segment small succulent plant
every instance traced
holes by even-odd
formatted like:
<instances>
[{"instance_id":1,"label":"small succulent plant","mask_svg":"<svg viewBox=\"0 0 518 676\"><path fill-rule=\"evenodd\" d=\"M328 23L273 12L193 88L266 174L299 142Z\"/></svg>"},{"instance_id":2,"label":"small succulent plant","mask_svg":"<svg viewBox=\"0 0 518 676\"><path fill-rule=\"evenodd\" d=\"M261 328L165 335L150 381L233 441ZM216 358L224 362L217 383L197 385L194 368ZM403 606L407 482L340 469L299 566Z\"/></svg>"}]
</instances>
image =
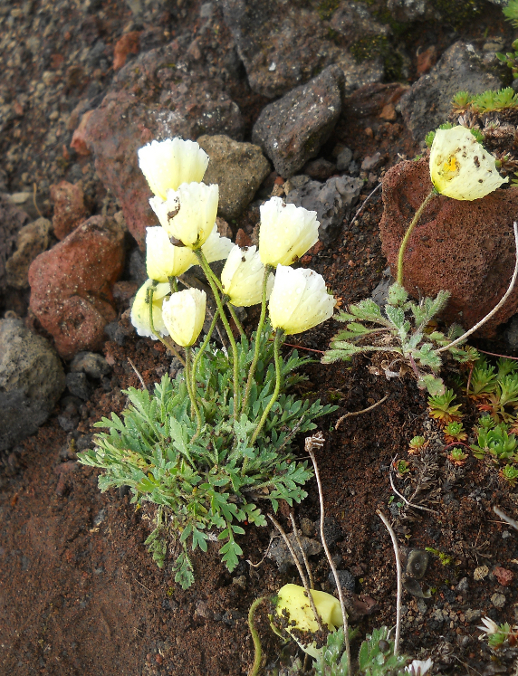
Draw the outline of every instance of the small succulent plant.
<instances>
[{"instance_id":1,"label":"small succulent plant","mask_svg":"<svg viewBox=\"0 0 518 676\"><path fill-rule=\"evenodd\" d=\"M447 425L454 421L459 421L462 415L460 409L461 405L452 403L456 397L455 393L450 388L443 394L428 397L428 405L429 415L438 421L442 425Z\"/></svg>"}]
</instances>

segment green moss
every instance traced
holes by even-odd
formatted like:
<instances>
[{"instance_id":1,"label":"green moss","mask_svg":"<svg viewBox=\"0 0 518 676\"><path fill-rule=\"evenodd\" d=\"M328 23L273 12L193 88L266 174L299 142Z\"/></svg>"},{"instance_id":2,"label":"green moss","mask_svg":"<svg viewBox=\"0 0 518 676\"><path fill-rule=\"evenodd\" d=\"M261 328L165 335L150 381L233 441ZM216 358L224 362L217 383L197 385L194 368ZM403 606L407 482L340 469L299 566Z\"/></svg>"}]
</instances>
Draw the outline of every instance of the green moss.
<instances>
[{"instance_id":1,"label":"green moss","mask_svg":"<svg viewBox=\"0 0 518 676\"><path fill-rule=\"evenodd\" d=\"M483 9L483 2L480 0L434 0L434 5L441 14L445 20L449 22L454 28L458 28L468 21L480 15Z\"/></svg>"},{"instance_id":2,"label":"green moss","mask_svg":"<svg viewBox=\"0 0 518 676\"><path fill-rule=\"evenodd\" d=\"M321 20L327 20L331 17L334 12L338 7L340 3L340 0L322 0L318 6L317 11Z\"/></svg>"},{"instance_id":3,"label":"green moss","mask_svg":"<svg viewBox=\"0 0 518 676\"><path fill-rule=\"evenodd\" d=\"M350 50L351 53L358 63L371 59L384 54L390 48L389 46L387 37L382 35L374 35L370 36L364 36L351 45Z\"/></svg>"},{"instance_id":4,"label":"green moss","mask_svg":"<svg viewBox=\"0 0 518 676\"><path fill-rule=\"evenodd\" d=\"M374 35L370 36L365 36L356 41L350 48L350 52L358 63L381 56L383 60L385 72L385 77L387 81L396 81L401 79L401 73L403 64L403 60L401 56L394 48L387 37L383 35Z\"/></svg>"}]
</instances>

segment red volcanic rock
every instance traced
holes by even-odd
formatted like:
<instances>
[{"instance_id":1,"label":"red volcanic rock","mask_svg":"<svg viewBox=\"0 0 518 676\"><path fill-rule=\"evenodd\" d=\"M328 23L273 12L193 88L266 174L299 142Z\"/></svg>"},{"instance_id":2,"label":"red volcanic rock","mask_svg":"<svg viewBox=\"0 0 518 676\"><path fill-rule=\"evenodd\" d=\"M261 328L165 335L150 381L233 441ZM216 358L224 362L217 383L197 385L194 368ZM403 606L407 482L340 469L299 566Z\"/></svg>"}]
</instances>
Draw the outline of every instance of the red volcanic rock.
<instances>
[{"instance_id":1,"label":"red volcanic rock","mask_svg":"<svg viewBox=\"0 0 518 676\"><path fill-rule=\"evenodd\" d=\"M86 210L84 203L84 194L80 184L72 184L64 180L59 183L50 187L50 193L51 199L54 203L54 211L52 221L55 236L61 241L85 218Z\"/></svg>"},{"instance_id":2,"label":"red volcanic rock","mask_svg":"<svg viewBox=\"0 0 518 676\"><path fill-rule=\"evenodd\" d=\"M128 54L138 54L140 47L140 33L136 31L132 31L122 36L115 45L114 50L114 56L113 67L114 71L118 70L124 66L126 62Z\"/></svg>"},{"instance_id":3,"label":"red volcanic rock","mask_svg":"<svg viewBox=\"0 0 518 676\"><path fill-rule=\"evenodd\" d=\"M448 323L457 322L467 329L473 326L495 306L508 288L515 262L515 250L512 224L518 217L518 187L497 190L484 198L472 201L459 201L442 196L435 197L428 205L409 241L404 260L404 286L415 297L421 295L434 296L440 289L447 289L452 295L442 316ZM416 161L405 161L392 168L385 176L383 183L384 214L380 223L380 234L384 252L395 276L399 246L405 231L415 212L432 188L427 159ZM479 335L490 337L500 323L507 321L518 309L518 288L516 286L504 307L480 329Z\"/></svg>"},{"instance_id":4,"label":"red volcanic rock","mask_svg":"<svg viewBox=\"0 0 518 676\"><path fill-rule=\"evenodd\" d=\"M78 227L64 240L50 250L39 255L32 263L29 270L29 281L31 288L30 307L45 330L53 336L57 350L63 358L70 359L81 351L96 351L103 342L104 326L116 318L116 313L110 302L112 287L122 271L124 260L124 230L119 221L94 215Z\"/></svg>"},{"instance_id":5,"label":"red volcanic rock","mask_svg":"<svg viewBox=\"0 0 518 676\"><path fill-rule=\"evenodd\" d=\"M87 156L91 154L91 152L86 143L85 138L85 132L89 117L93 114L93 110L89 110L83 114L77 127L73 133L70 147L75 150L78 155Z\"/></svg>"}]
</instances>

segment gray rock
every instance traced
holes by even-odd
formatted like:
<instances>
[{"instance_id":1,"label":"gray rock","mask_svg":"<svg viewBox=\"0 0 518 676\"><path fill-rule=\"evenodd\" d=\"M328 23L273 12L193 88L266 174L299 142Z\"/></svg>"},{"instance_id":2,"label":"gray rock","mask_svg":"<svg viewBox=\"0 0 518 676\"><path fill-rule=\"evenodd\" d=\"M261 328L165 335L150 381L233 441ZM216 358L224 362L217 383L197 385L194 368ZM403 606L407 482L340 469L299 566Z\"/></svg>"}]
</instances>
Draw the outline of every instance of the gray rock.
<instances>
[{"instance_id":1,"label":"gray rock","mask_svg":"<svg viewBox=\"0 0 518 676\"><path fill-rule=\"evenodd\" d=\"M361 164L361 169L364 171L371 171L379 167L383 163L384 159L379 151L374 154L375 155L365 157Z\"/></svg>"},{"instance_id":2,"label":"gray rock","mask_svg":"<svg viewBox=\"0 0 518 676\"><path fill-rule=\"evenodd\" d=\"M325 184L314 181L307 181L301 188L293 190L287 194L286 202L301 206L309 210L316 211L320 222L319 238L326 246L336 237L343 224L344 219L349 209L355 205L357 201L364 183L361 179L347 176L329 178Z\"/></svg>"},{"instance_id":3,"label":"gray rock","mask_svg":"<svg viewBox=\"0 0 518 676\"><path fill-rule=\"evenodd\" d=\"M109 373L111 369L106 360L103 356L97 353L89 352L80 352L75 356L70 364L70 373L84 373L93 378L98 379Z\"/></svg>"},{"instance_id":4,"label":"gray rock","mask_svg":"<svg viewBox=\"0 0 518 676\"><path fill-rule=\"evenodd\" d=\"M330 66L307 84L296 88L278 100L264 108L254 126L252 134L253 142L260 146L273 163L277 172L283 177L288 178L298 171L310 159L316 156L334 128L341 112L341 102L344 79L343 73L338 66Z\"/></svg>"},{"instance_id":5,"label":"gray rock","mask_svg":"<svg viewBox=\"0 0 518 676\"><path fill-rule=\"evenodd\" d=\"M341 2L335 8L326 8L322 2L319 6L304 2L289 2L282 0L222 0L224 20L232 33L240 57L243 61L252 90L270 98L278 97L297 86L302 85L331 64L336 64L344 71L346 90L351 91L369 82L380 82L384 73L382 60L377 56L357 62L349 50L366 38L386 38L389 32L388 27L376 21L369 6L363 3Z\"/></svg>"},{"instance_id":6,"label":"gray rock","mask_svg":"<svg viewBox=\"0 0 518 676\"><path fill-rule=\"evenodd\" d=\"M430 0L387 0L387 7L397 22L408 22L420 20L428 20L433 18L437 18L437 13Z\"/></svg>"},{"instance_id":7,"label":"gray rock","mask_svg":"<svg viewBox=\"0 0 518 676\"><path fill-rule=\"evenodd\" d=\"M65 377L62 365L57 355L46 339L31 332L20 319L10 317L0 320L0 450L5 450L35 432L51 413L65 387Z\"/></svg>"},{"instance_id":8,"label":"gray rock","mask_svg":"<svg viewBox=\"0 0 518 676\"><path fill-rule=\"evenodd\" d=\"M268 558L274 560L280 570L285 571L291 565L295 565L290 552L283 539L279 536L272 544L267 554ZM316 540L300 535L299 539L306 556L310 556L318 554L322 551L322 545ZM303 560L297 540L293 533L289 533L287 536L290 543L295 552L300 563L303 565Z\"/></svg>"},{"instance_id":9,"label":"gray rock","mask_svg":"<svg viewBox=\"0 0 518 676\"><path fill-rule=\"evenodd\" d=\"M337 570L337 574L341 588L353 593L355 592L355 577L351 572L346 569ZM335 578L331 570L328 575L328 580L331 584L334 590L336 587L336 583Z\"/></svg>"},{"instance_id":10,"label":"gray rock","mask_svg":"<svg viewBox=\"0 0 518 676\"><path fill-rule=\"evenodd\" d=\"M85 401L89 399L92 393L92 388L85 373L68 373L66 376L66 384L70 393L76 397Z\"/></svg>"},{"instance_id":11,"label":"gray rock","mask_svg":"<svg viewBox=\"0 0 518 676\"><path fill-rule=\"evenodd\" d=\"M345 146L337 155L337 169L340 171L345 171L350 164L353 158L353 153L351 149Z\"/></svg>"},{"instance_id":12,"label":"gray rock","mask_svg":"<svg viewBox=\"0 0 518 676\"><path fill-rule=\"evenodd\" d=\"M487 70L481 58L472 45L461 42L457 42L446 51L430 73L422 76L401 99L400 108L405 122L416 141L423 142L427 133L446 121L451 109L451 99L458 91L465 90L477 94L489 89L498 89L502 86L499 78Z\"/></svg>"},{"instance_id":13,"label":"gray rock","mask_svg":"<svg viewBox=\"0 0 518 676\"><path fill-rule=\"evenodd\" d=\"M235 219L239 216L253 199L258 188L271 170L270 164L263 154L260 147L249 143L240 143L224 135L202 136L198 138L198 143L208 155L210 159L204 178L205 184L219 184L219 202L218 213L227 220Z\"/></svg>"},{"instance_id":14,"label":"gray rock","mask_svg":"<svg viewBox=\"0 0 518 676\"><path fill-rule=\"evenodd\" d=\"M6 263L7 259L11 257L16 248L17 235L22 226L26 224L29 219L27 213L15 205L8 194L0 193L0 308L3 307L3 293L6 289L7 283Z\"/></svg>"},{"instance_id":15,"label":"gray rock","mask_svg":"<svg viewBox=\"0 0 518 676\"><path fill-rule=\"evenodd\" d=\"M7 283L11 286L20 289L29 288L28 275L28 271L31 263L38 255L47 249L49 242L49 234L51 223L48 219L40 218L35 221L21 228L18 234L16 251L6 262Z\"/></svg>"},{"instance_id":16,"label":"gray rock","mask_svg":"<svg viewBox=\"0 0 518 676\"><path fill-rule=\"evenodd\" d=\"M500 609L504 607L506 603L506 598L504 594L498 592L491 595L491 602L495 608L496 608Z\"/></svg>"}]
</instances>

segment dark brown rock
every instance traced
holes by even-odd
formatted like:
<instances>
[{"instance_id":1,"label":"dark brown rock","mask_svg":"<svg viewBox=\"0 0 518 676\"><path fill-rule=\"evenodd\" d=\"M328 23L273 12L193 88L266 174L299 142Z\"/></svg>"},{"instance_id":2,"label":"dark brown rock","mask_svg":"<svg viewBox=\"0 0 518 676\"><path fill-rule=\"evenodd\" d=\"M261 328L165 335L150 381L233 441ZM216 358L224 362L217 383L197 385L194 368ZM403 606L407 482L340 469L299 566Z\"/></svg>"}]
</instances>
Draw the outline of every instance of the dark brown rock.
<instances>
[{"instance_id":1,"label":"dark brown rock","mask_svg":"<svg viewBox=\"0 0 518 676\"><path fill-rule=\"evenodd\" d=\"M98 216L93 216L77 228L64 240L49 251L42 254L34 260L29 270L29 281L31 288L30 307L44 329L53 336L57 350L63 358L69 359L82 350L96 351L102 345L105 323L115 320L116 314L111 302L111 288L122 271L124 260L124 231L119 221Z\"/></svg>"},{"instance_id":2,"label":"dark brown rock","mask_svg":"<svg viewBox=\"0 0 518 676\"><path fill-rule=\"evenodd\" d=\"M471 201L458 201L442 196L435 197L429 204L410 238L404 261L404 281L406 289L415 296L435 296L442 288L452 293L449 303L442 316L448 323L457 322L467 329L473 326L495 306L508 288L515 261L515 250L512 225L518 216L518 187L506 189L499 189L482 199ZM400 242L415 212L432 188L427 159L416 161L405 161L388 170L383 182L384 213L380 225L380 234L384 252L395 277ZM518 309L518 287L516 287L505 305L478 333L483 336L491 336L499 324L508 320Z\"/></svg>"}]
</instances>

